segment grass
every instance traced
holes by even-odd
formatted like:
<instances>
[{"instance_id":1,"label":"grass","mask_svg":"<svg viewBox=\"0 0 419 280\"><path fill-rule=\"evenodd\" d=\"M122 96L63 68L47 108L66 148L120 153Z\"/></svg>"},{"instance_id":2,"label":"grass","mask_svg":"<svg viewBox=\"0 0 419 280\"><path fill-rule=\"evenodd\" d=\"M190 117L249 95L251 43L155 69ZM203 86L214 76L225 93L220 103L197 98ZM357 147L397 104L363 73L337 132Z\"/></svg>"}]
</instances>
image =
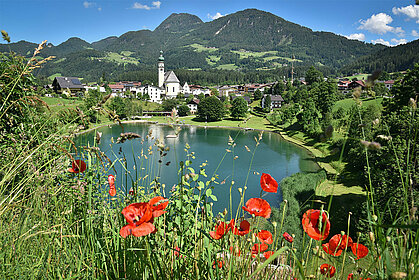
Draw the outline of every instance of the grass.
<instances>
[{"instance_id":1,"label":"grass","mask_svg":"<svg viewBox=\"0 0 419 280\"><path fill-rule=\"evenodd\" d=\"M55 77L59 77L63 75L60 73L56 73L54 74L53 74L49 76L48 77L49 80L53 81L55 78Z\"/></svg>"},{"instance_id":2,"label":"grass","mask_svg":"<svg viewBox=\"0 0 419 280\"><path fill-rule=\"evenodd\" d=\"M136 58L131 57L123 55L122 53L126 53L126 51L124 51L120 54L113 52L107 52L105 57L97 58L93 58L91 59L104 60L120 64L124 64L126 63L133 64L137 65L139 62L140 61Z\"/></svg>"},{"instance_id":3,"label":"grass","mask_svg":"<svg viewBox=\"0 0 419 280\"><path fill-rule=\"evenodd\" d=\"M222 70L234 70L238 68L239 67L234 64L222 64L224 65L220 65L216 67L217 69Z\"/></svg>"},{"instance_id":4,"label":"grass","mask_svg":"<svg viewBox=\"0 0 419 280\"><path fill-rule=\"evenodd\" d=\"M355 100L351 98L347 98L347 99L340 100L335 103L332 110L334 111L341 107L346 111L350 109L353 105L357 105L356 104ZM373 98L365 99L361 99L363 106L373 105L377 105L381 107L381 106L383 99L382 97L378 97L374 99Z\"/></svg>"},{"instance_id":5,"label":"grass","mask_svg":"<svg viewBox=\"0 0 419 280\"><path fill-rule=\"evenodd\" d=\"M277 53L277 51L273 51L257 52L250 51L244 50L240 50L238 51L230 51L233 53L238 54L240 55L240 59L243 59L251 57L259 58L268 55L276 55Z\"/></svg>"},{"instance_id":6,"label":"grass","mask_svg":"<svg viewBox=\"0 0 419 280\"><path fill-rule=\"evenodd\" d=\"M343 77L351 80L355 78L359 80L366 80L369 74L359 74L350 76Z\"/></svg>"},{"instance_id":7,"label":"grass","mask_svg":"<svg viewBox=\"0 0 419 280\"><path fill-rule=\"evenodd\" d=\"M135 53L131 51L121 51L121 55L126 56L131 56L131 54Z\"/></svg>"},{"instance_id":8,"label":"grass","mask_svg":"<svg viewBox=\"0 0 419 280\"><path fill-rule=\"evenodd\" d=\"M195 43L190 45L184 46L186 47L190 47L194 48L194 51L199 52L214 52L218 50L218 48L206 47L200 44Z\"/></svg>"}]
</instances>

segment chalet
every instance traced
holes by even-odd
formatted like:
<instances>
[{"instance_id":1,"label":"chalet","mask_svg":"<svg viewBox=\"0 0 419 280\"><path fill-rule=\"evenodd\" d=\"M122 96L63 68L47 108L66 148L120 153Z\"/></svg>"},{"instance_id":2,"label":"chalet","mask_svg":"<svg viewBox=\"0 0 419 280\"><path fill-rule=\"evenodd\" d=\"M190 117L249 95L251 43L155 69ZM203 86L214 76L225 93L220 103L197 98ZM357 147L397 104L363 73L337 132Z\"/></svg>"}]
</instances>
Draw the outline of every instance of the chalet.
<instances>
[{"instance_id":1,"label":"chalet","mask_svg":"<svg viewBox=\"0 0 419 280\"><path fill-rule=\"evenodd\" d=\"M271 110L276 108L280 108L281 107L284 100L281 95L270 95L271 99L271 107L270 105ZM262 104L262 108L265 108L265 99L267 95L265 94L262 99L261 104Z\"/></svg>"},{"instance_id":2,"label":"chalet","mask_svg":"<svg viewBox=\"0 0 419 280\"><path fill-rule=\"evenodd\" d=\"M394 80L387 80L389 81L384 81L384 84L388 90L391 90L394 84Z\"/></svg>"},{"instance_id":3,"label":"chalet","mask_svg":"<svg viewBox=\"0 0 419 280\"><path fill-rule=\"evenodd\" d=\"M118 83L119 84L110 84L108 85L109 87L112 91L112 96L121 95L124 91L124 87L123 85Z\"/></svg>"},{"instance_id":4,"label":"chalet","mask_svg":"<svg viewBox=\"0 0 419 280\"><path fill-rule=\"evenodd\" d=\"M349 89L348 90L349 84L352 82L348 80L340 80L342 81L338 81L338 90L345 92L347 92Z\"/></svg>"},{"instance_id":5,"label":"chalet","mask_svg":"<svg viewBox=\"0 0 419 280\"><path fill-rule=\"evenodd\" d=\"M352 81L348 86L348 90L351 90L356 88L361 87L362 90L366 89L365 88L365 83L363 81L359 80L355 81Z\"/></svg>"},{"instance_id":6,"label":"chalet","mask_svg":"<svg viewBox=\"0 0 419 280\"><path fill-rule=\"evenodd\" d=\"M57 93L62 93L65 91L69 92L68 91L72 94L75 94L79 92L84 92L84 87L81 83L79 79L75 77L55 77L55 78L52 84L53 90Z\"/></svg>"},{"instance_id":7,"label":"chalet","mask_svg":"<svg viewBox=\"0 0 419 280\"><path fill-rule=\"evenodd\" d=\"M187 105L188 106L191 113L191 114L195 114L197 111L200 100L196 98L192 99Z\"/></svg>"},{"instance_id":8,"label":"chalet","mask_svg":"<svg viewBox=\"0 0 419 280\"><path fill-rule=\"evenodd\" d=\"M218 89L220 98L221 96L225 96L227 97L231 94L238 94L238 91L236 87L232 86L223 86Z\"/></svg>"}]
</instances>

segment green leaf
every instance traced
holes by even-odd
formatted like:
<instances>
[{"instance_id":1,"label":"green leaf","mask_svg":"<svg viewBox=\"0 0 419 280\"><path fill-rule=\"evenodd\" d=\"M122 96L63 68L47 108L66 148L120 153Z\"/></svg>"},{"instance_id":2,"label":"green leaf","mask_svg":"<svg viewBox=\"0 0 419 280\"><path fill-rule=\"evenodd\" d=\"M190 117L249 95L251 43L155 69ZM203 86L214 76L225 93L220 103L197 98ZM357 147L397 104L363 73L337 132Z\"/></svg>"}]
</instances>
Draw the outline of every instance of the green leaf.
<instances>
[{"instance_id":1,"label":"green leaf","mask_svg":"<svg viewBox=\"0 0 419 280\"><path fill-rule=\"evenodd\" d=\"M210 196L212 200L216 202L217 201L218 201L217 197L214 195L212 195Z\"/></svg>"},{"instance_id":2,"label":"green leaf","mask_svg":"<svg viewBox=\"0 0 419 280\"><path fill-rule=\"evenodd\" d=\"M212 195L212 190L211 189L207 189L206 192L206 196L209 197Z\"/></svg>"}]
</instances>

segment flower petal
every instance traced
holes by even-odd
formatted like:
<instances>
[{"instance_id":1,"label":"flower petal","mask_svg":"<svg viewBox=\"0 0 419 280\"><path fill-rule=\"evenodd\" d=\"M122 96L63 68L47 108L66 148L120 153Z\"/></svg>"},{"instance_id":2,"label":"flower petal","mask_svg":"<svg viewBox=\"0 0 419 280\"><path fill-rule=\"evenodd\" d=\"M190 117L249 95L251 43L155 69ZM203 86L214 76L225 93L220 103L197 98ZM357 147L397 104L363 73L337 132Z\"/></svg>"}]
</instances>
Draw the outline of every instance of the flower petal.
<instances>
[{"instance_id":1,"label":"flower petal","mask_svg":"<svg viewBox=\"0 0 419 280\"><path fill-rule=\"evenodd\" d=\"M260 182L262 190L266 191L267 192L271 192L276 193L278 188L278 184L274 178L271 175L264 173L263 172L260 181Z\"/></svg>"},{"instance_id":2,"label":"flower petal","mask_svg":"<svg viewBox=\"0 0 419 280\"><path fill-rule=\"evenodd\" d=\"M143 223L133 229L132 231L132 235L139 237L147 235L155 231L155 228L153 224L151 223Z\"/></svg>"}]
</instances>

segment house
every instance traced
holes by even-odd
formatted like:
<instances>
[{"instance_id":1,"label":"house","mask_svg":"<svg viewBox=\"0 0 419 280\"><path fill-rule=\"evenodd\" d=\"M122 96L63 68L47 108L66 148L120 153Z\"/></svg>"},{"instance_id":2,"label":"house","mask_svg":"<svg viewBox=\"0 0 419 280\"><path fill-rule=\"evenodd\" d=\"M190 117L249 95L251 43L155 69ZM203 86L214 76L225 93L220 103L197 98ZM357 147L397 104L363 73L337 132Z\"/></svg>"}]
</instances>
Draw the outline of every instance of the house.
<instances>
[{"instance_id":1,"label":"house","mask_svg":"<svg viewBox=\"0 0 419 280\"><path fill-rule=\"evenodd\" d=\"M388 81L384 81L384 84L388 90L391 90L394 84L394 80L386 80Z\"/></svg>"},{"instance_id":2,"label":"house","mask_svg":"<svg viewBox=\"0 0 419 280\"><path fill-rule=\"evenodd\" d=\"M69 91L72 95L77 93L80 92L84 92L84 87L81 83L79 79L75 77L55 77L53 82L52 84L53 90L57 93L62 93L65 91Z\"/></svg>"},{"instance_id":3,"label":"house","mask_svg":"<svg viewBox=\"0 0 419 280\"><path fill-rule=\"evenodd\" d=\"M271 104L270 106L271 110L276 108L280 108L282 105L282 104L284 101L281 95L270 95L271 99ZM262 103L262 108L265 108L265 98L267 97L266 93L262 98L261 105Z\"/></svg>"},{"instance_id":4,"label":"house","mask_svg":"<svg viewBox=\"0 0 419 280\"><path fill-rule=\"evenodd\" d=\"M113 97L119 95L120 97L124 91L124 87L123 85L118 83L119 84L110 84L108 85L109 87L112 91L112 95Z\"/></svg>"},{"instance_id":5,"label":"house","mask_svg":"<svg viewBox=\"0 0 419 280\"><path fill-rule=\"evenodd\" d=\"M236 87L234 86L223 86L218 89L220 98L222 96L228 97L231 94L238 94L238 91Z\"/></svg>"},{"instance_id":6,"label":"house","mask_svg":"<svg viewBox=\"0 0 419 280\"><path fill-rule=\"evenodd\" d=\"M356 88L361 87L361 90L364 90L365 88L365 83L363 81L359 80L355 81L352 81L348 86L348 90L351 90Z\"/></svg>"},{"instance_id":7,"label":"house","mask_svg":"<svg viewBox=\"0 0 419 280\"><path fill-rule=\"evenodd\" d=\"M352 81L346 80L340 80L342 81L338 81L337 86L338 84L338 90L345 92L345 93L349 91L348 87L351 82Z\"/></svg>"},{"instance_id":8,"label":"house","mask_svg":"<svg viewBox=\"0 0 419 280\"><path fill-rule=\"evenodd\" d=\"M138 96L148 95L150 101L153 102L162 104L161 103L164 96L164 91L162 88L152 85L143 85L134 91L132 91L136 93L136 98L140 97Z\"/></svg>"},{"instance_id":9,"label":"house","mask_svg":"<svg viewBox=\"0 0 419 280\"><path fill-rule=\"evenodd\" d=\"M194 98L186 105L188 106L191 113L192 114L196 114L200 100L196 98Z\"/></svg>"}]
</instances>

